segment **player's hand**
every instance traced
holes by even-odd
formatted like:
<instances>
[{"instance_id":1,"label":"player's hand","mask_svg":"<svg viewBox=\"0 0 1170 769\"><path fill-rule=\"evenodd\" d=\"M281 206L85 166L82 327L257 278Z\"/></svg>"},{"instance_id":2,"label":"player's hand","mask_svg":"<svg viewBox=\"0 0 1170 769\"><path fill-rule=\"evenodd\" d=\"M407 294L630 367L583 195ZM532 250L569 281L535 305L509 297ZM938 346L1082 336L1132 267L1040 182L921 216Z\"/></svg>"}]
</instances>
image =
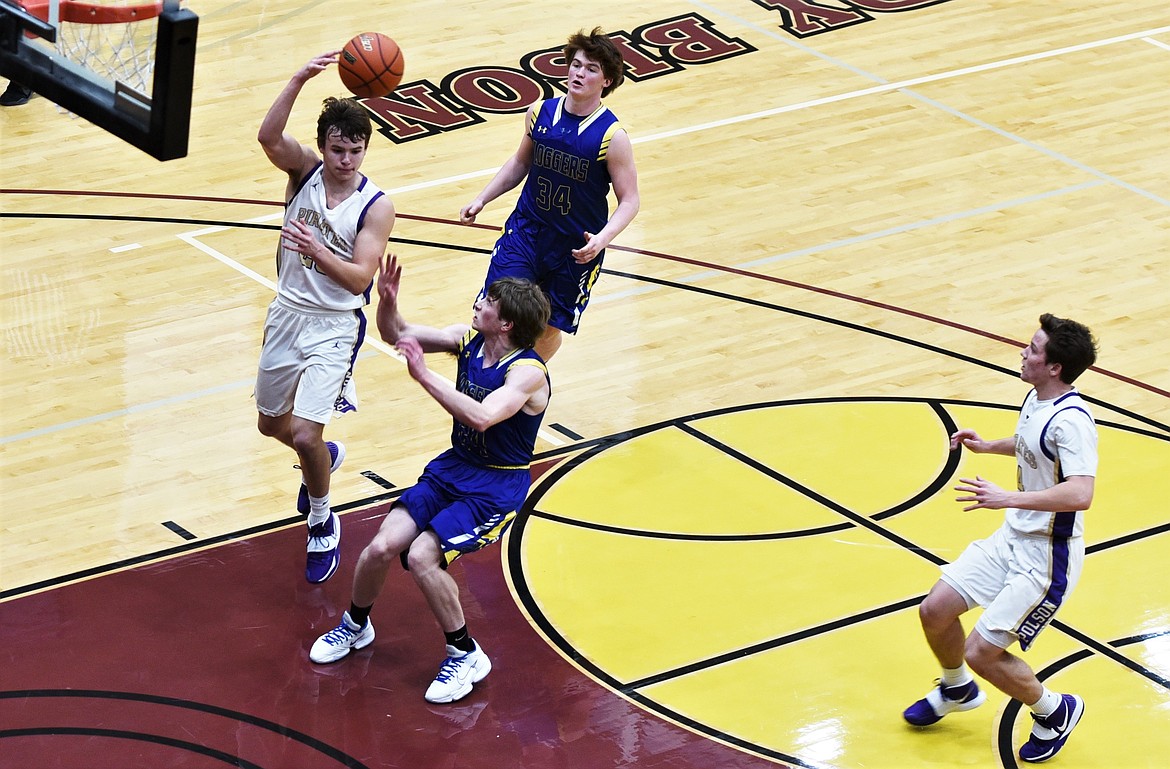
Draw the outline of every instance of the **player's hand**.
<instances>
[{"instance_id":1,"label":"player's hand","mask_svg":"<svg viewBox=\"0 0 1170 769\"><path fill-rule=\"evenodd\" d=\"M601 242L597 236L588 232L584 232L586 243L581 248L572 250L571 253L577 263L584 264L590 262L598 256L607 244Z\"/></svg>"},{"instance_id":2,"label":"player's hand","mask_svg":"<svg viewBox=\"0 0 1170 769\"><path fill-rule=\"evenodd\" d=\"M461 209L460 214L460 222L463 224L470 224L475 222L477 214L483 210L484 204L482 200L477 198Z\"/></svg>"},{"instance_id":3,"label":"player's hand","mask_svg":"<svg viewBox=\"0 0 1170 769\"><path fill-rule=\"evenodd\" d=\"M340 50L336 50L317 55L306 64L297 74L305 80L314 77L331 65L337 63L340 54Z\"/></svg>"},{"instance_id":4,"label":"player's hand","mask_svg":"<svg viewBox=\"0 0 1170 769\"><path fill-rule=\"evenodd\" d=\"M403 356L406 361L410 375L416 380L421 380L427 371L424 354L421 346L417 339L409 336L404 336L399 339L395 345L395 349Z\"/></svg>"},{"instance_id":5,"label":"player's hand","mask_svg":"<svg viewBox=\"0 0 1170 769\"><path fill-rule=\"evenodd\" d=\"M391 305L396 304L397 294L400 286L401 268L397 261L396 255L387 251L384 262L379 263L377 286L380 300Z\"/></svg>"},{"instance_id":6,"label":"player's hand","mask_svg":"<svg viewBox=\"0 0 1170 769\"><path fill-rule=\"evenodd\" d=\"M953 488L965 496L956 497L956 501L964 503L970 502L974 503L963 508L964 512L976 509L1001 509L1011 506L1005 490L993 483L976 475L975 479L960 478L961 485Z\"/></svg>"},{"instance_id":7,"label":"player's hand","mask_svg":"<svg viewBox=\"0 0 1170 769\"><path fill-rule=\"evenodd\" d=\"M320 254L320 244L316 239L312 229L301 220L293 220L281 228L282 241L287 248L314 259Z\"/></svg>"},{"instance_id":8,"label":"player's hand","mask_svg":"<svg viewBox=\"0 0 1170 769\"><path fill-rule=\"evenodd\" d=\"M960 446L964 446L977 453L983 451L984 447L984 442L974 430L968 429L960 429L950 436L950 447L951 451L957 450Z\"/></svg>"}]
</instances>

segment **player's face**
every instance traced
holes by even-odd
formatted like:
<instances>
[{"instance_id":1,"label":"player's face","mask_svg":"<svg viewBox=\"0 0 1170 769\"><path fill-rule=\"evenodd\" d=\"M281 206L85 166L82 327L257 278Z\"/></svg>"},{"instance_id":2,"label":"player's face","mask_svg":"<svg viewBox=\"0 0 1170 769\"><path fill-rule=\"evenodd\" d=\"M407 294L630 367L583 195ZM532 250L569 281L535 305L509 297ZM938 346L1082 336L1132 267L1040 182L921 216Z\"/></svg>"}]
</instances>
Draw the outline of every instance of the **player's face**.
<instances>
[{"instance_id":1,"label":"player's face","mask_svg":"<svg viewBox=\"0 0 1170 769\"><path fill-rule=\"evenodd\" d=\"M353 176L361 166L366 150L366 145L364 141L352 141L343 137L338 131L334 130L328 134L324 146L320 147L326 172L335 178L343 180L347 180Z\"/></svg>"},{"instance_id":2,"label":"player's face","mask_svg":"<svg viewBox=\"0 0 1170 769\"><path fill-rule=\"evenodd\" d=\"M600 63L589 58L581 51L577 51L569 64L567 83L570 93L575 97L599 97L602 90L610 84L611 80L605 76Z\"/></svg>"},{"instance_id":3,"label":"player's face","mask_svg":"<svg viewBox=\"0 0 1170 769\"><path fill-rule=\"evenodd\" d=\"M1022 361L1021 370L1021 379L1026 382L1035 386L1048 380L1051 367L1046 358L1045 348L1048 341L1048 336L1042 329L1038 329L1029 344L1021 352Z\"/></svg>"},{"instance_id":4,"label":"player's face","mask_svg":"<svg viewBox=\"0 0 1170 769\"><path fill-rule=\"evenodd\" d=\"M488 296L479 299L474 303L473 312L472 328L477 331L489 333L501 330L502 322L499 315L499 300Z\"/></svg>"}]
</instances>

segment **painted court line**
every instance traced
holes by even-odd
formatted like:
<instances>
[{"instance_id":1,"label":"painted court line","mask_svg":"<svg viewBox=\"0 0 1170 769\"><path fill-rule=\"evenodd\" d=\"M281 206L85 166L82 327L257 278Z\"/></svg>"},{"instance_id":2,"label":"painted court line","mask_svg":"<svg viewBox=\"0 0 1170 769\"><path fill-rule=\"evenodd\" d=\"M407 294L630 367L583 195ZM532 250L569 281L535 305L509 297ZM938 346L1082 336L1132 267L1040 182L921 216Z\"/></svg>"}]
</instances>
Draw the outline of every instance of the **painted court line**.
<instances>
[{"instance_id":1,"label":"painted court line","mask_svg":"<svg viewBox=\"0 0 1170 769\"><path fill-rule=\"evenodd\" d=\"M885 82L871 87L717 120L639 137L630 137L634 145L700 132L839 102L905 89L924 84L942 81L1048 59L1138 39L1163 46L1149 37L1170 32L1170 25L1108 38L958 69L940 73L893 82ZM493 175L501 168L497 167L436 179L390 190L391 193L421 190ZM853 67L845 67L856 72ZM811 48L810 53L817 54Z\"/></svg>"}]
</instances>

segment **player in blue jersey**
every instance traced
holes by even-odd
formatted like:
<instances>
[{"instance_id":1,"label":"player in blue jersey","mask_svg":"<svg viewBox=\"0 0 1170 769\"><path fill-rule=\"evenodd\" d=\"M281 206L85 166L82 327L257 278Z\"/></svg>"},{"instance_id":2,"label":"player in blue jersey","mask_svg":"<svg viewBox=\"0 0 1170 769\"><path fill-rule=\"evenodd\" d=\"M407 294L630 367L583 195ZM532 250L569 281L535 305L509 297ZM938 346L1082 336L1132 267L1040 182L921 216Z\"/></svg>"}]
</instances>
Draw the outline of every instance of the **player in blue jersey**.
<instances>
[{"instance_id":1,"label":"player in blue jersey","mask_svg":"<svg viewBox=\"0 0 1170 769\"><path fill-rule=\"evenodd\" d=\"M294 74L269 109L258 132L258 140L271 163L286 174L284 225L277 253L277 293L268 310L255 390L259 431L296 450L303 476L296 509L308 519L306 580L317 584L331 577L339 563L340 519L330 508L330 476L346 457L340 442L325 442L322 432L335 412L355 409L351 375L367 325L362 309L368 302L373 279L396 217L391 199L360 171L373 130L367 112L356 100L327 98L317 120L316 151L285 131L290 112L305 83L337 62L337 50L316 56Z\"/></svg>"},{"instance_id":2,"label":"player in blue jersey","mask_svg":"<svg viewBox=\"0 0 1170 769\"><path fill-rule=\"evenodd\" d=\"M563 51L567 64L566 95L538 102L528 108L520 146L476 198L459 212L463 224L473 223L486 204L524 181L518 201L493 249L484 288L501 276L523 277L536 283L548 294L552 308L549 324L535 348L546 362L560 348L562 331L574 335L601 269L605 247L630 224L639 210L640 199L631 141L614 114L600 102L621 84L624 78L622 56L612 41L597 28L590 33L579 32L570 37ZM607 197L611 185L618 205L610 216Z\"/></svg>"},{"instance_id":3,"label":"player in blue jersey","mask_svg":"<svg viewBox=\"0 0 1170 769\"><path fill-rule=\"evenodd\" d=\"M532 282L515 278L497 279L475 304L472 323L440 329L406 322L396 306L401 273L395 257L389 254L379 276L378 327L383 339L404 355L411 376L454 417L450 448L428 464L418 482L395 502L357 562L350 606L335 629L321 636L309 650L314 663L331 663L375 640L369 614L394 560L399 558L417 583L445 634L446 658L424 697L435 704L463 698L492 668L489 660L467 629L456 583L445 568L460 555L481 549L499 539L524 501L530 482L529 468L539 427L552 392L546 367L532 348L543 332L549 316L549 304L543 292ZM455 385L426 368L424 352L453 352L459 360Z\"/></svg>"},{"instance_id":4,"label":"player in blue jersey","mask_svg":"<svg viewBox=\"0 0 1170 769\"><path fill-rule=\"evenodd\" d=\"M1016 641L1025 652L1067 598L1079 578L1084 557L1083 518L1093 499L1097 466L1097 433L1092 413L1072 383L1096 361L1096 344L1088 327L1045 313L1029 345L1022 352L1021 380L1033 386L1023 403L1014 436L985 441L972 429L960 429L951 436L951 448L1017 457L1017 490L1008 491L981 477L961 479L959 502L968 503L964 509L1006 509L1005 522L995 534L968 547L955 562L943 567L942 575L920 607L920 620L929 645L943 669L939 685L903 713L910 724L927 727L951 712L971 710L986 700L967 667L1009 696L1030 707L1034 723L1030 738L1018 751L1024 762L1044 762L1060 751L1085 709L1081 696L1056 693L1045 687L1026 663L1006 650ZM985 610L966 637L959 616L978 605Z\"/></svg>"}]
</instances>

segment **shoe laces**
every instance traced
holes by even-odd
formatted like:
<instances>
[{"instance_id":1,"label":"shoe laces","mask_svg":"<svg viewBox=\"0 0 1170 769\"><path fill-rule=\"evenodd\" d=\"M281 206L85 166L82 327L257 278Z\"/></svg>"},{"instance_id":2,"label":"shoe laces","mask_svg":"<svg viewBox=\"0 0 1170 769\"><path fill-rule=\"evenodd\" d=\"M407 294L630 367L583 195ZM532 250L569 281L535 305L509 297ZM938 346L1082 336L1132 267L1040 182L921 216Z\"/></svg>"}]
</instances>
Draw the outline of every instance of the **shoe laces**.
<instances>
[{"instance_id":1,"label":"shoe laces","mask_svg":"<svg viewBox=\"0 0 1170 769\"><path fill-rule=\"evenodd\" d=\"M319 524L309 527L309 537L312 539L323 540L333 535L332 524L332 516Z\"/></svg>"},{"instance_id":2,"label":"shoe laces","mask_svg":"<svg viewBox=\"0 0 1170 769\"><path fill-rule=\"evenodd\" d=\"M332 645L337 645L351 642L362 630L353 631L343 622L334 629L328 632L325 636L325 640Z\"/></svg>"},{"instance_id":3,"label":"shoe laces","mask_svg":"<svg viewBox=\"0 0 1170 769\"><path fill-rule=\"evenodd\" d=\"M460 667L467 663L470 653L459 657L447 657L442 665L435 679L445 683L456 677L457 672Z\"/></svg>"}]
</instances>

